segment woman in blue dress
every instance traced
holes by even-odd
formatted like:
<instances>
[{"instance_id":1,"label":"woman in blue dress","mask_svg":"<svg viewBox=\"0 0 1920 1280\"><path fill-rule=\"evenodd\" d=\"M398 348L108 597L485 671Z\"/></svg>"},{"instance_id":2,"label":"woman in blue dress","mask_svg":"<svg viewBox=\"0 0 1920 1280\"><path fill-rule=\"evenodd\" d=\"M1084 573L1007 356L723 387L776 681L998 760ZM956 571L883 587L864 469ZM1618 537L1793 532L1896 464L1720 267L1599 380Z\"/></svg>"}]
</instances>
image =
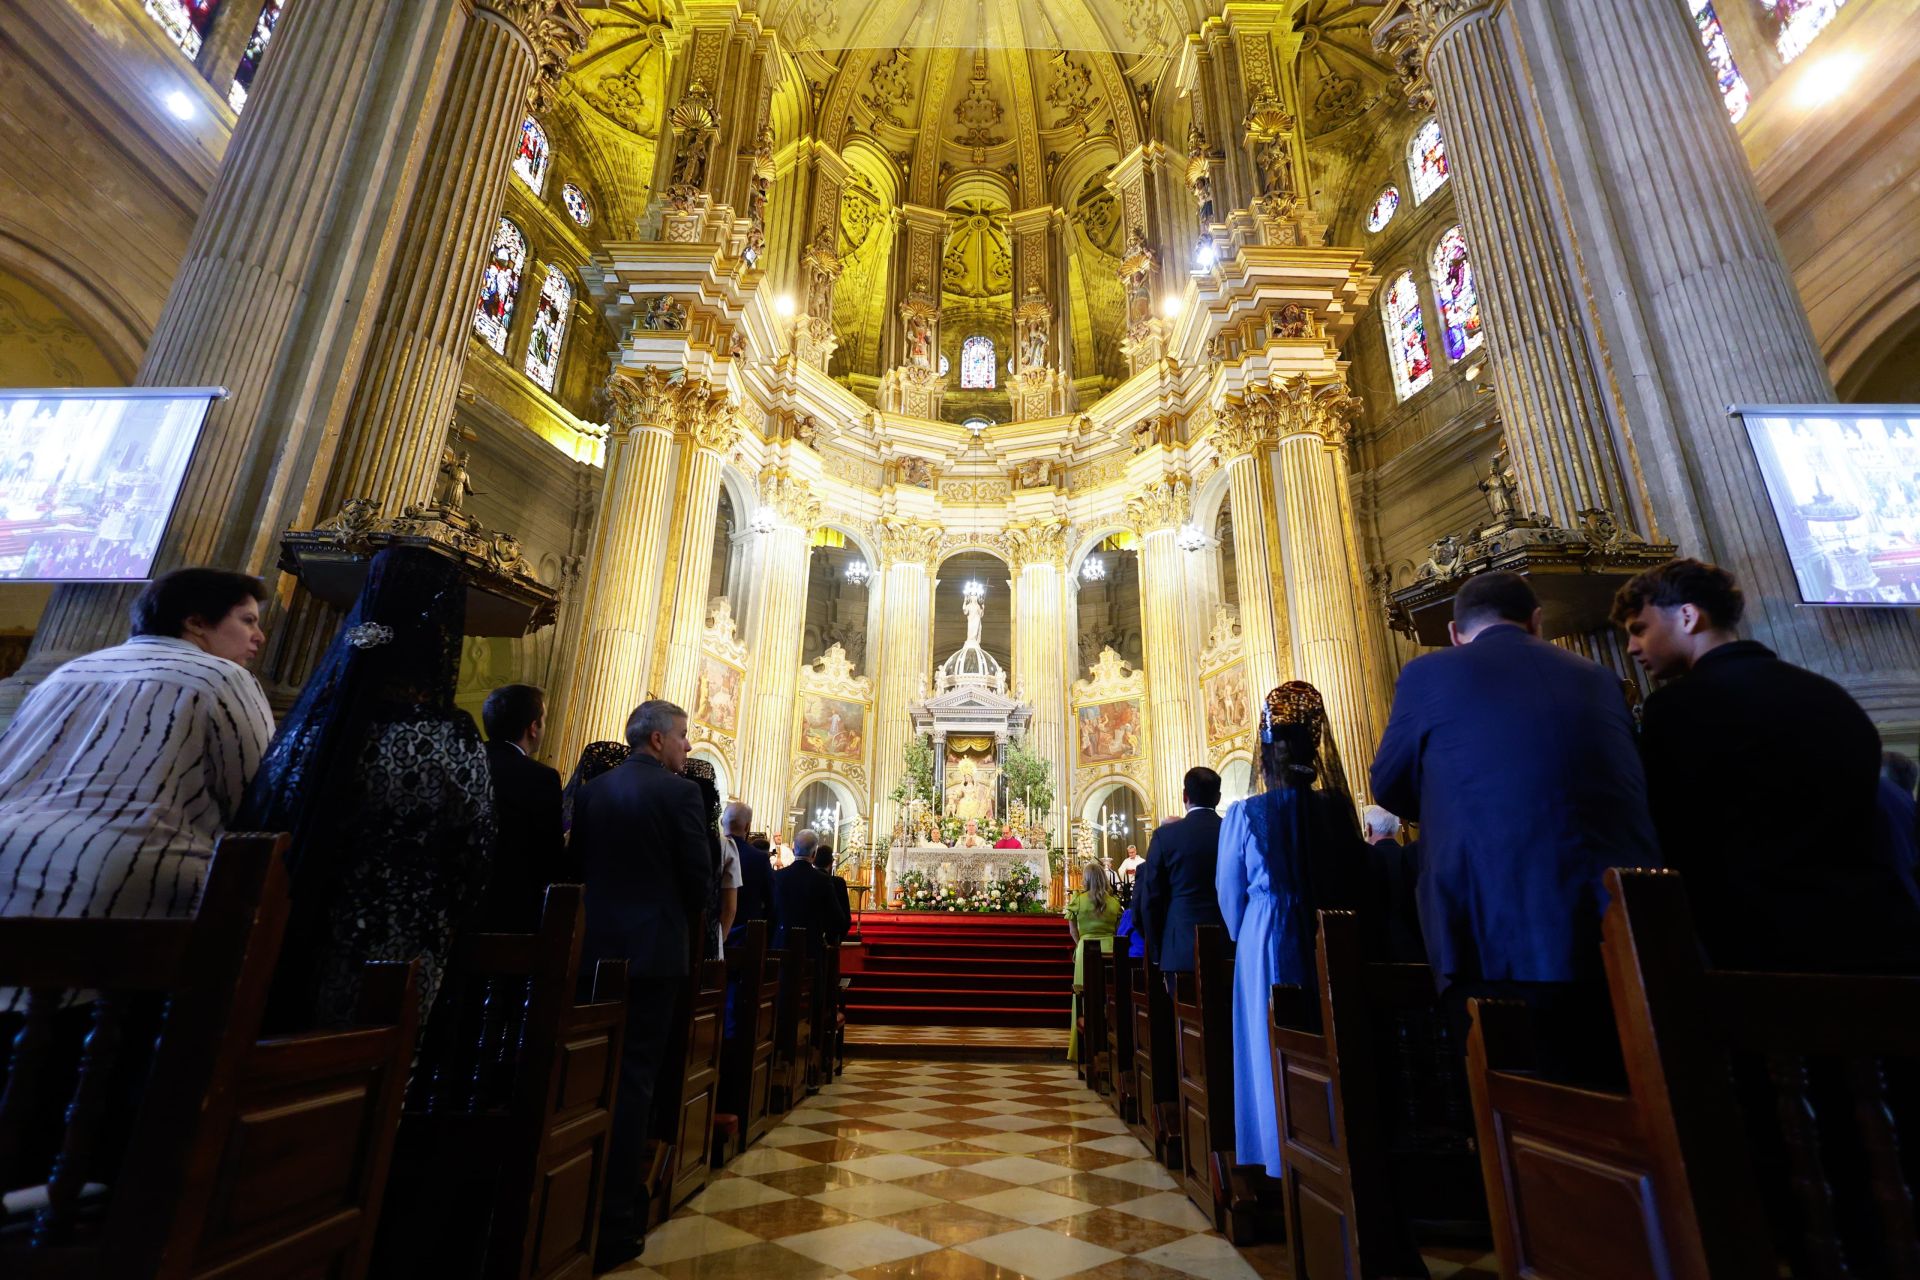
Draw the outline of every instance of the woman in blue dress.
<instances>
[{"instance_id":1,"label":"woman in blue dress","mask_svg":"<svg viewBox=\"0 0 1920 1280\"><path fill-rule=\"evenodd\" d=\"M1360 869L1361 847L1353 810L1320 695L1310 684L1293 680L1267 694L1260 721L1262 791L1230 807L1222 822L1216 876L1218 903L1236 947L1233 1031L1237 1161L1261 1166L1276 1179L1283 1171L1268 1031L1269 992L1276 983L1316 988L1315 937L1318 910L1354 906Z\"/></svg>"}]
</instances>

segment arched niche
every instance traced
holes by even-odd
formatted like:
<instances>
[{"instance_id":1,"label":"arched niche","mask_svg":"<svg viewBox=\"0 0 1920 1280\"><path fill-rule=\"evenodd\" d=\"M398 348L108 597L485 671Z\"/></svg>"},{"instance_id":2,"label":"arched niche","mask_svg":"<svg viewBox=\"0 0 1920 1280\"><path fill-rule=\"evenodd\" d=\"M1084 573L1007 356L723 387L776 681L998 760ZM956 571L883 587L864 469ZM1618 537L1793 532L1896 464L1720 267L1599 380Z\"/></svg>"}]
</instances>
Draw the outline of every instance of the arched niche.
<instances>
[{"instance_id":1,"label":"arched niche","mask_svg":"<svg viewBox=\"0 0 1920 1280\"><path fill-rule=\"evenodd\" d=\"M998 554L982 548L971 548L948 557L939 565L933 603L931 658L936 665L961 648L967 631L963 606L963 593L967 582L978 581L984 589L981 647L1011 672L1012 602L1009 565Z\"/></svg>"},{"instance_id":2,"label":"arched niche","mask_svg":"<svg viewBox=\"0 0 1920 1280\"><path fill-rule=\"evenodd\" d=\"M1237 801L1244 800L1254 792L1256 784L1252 754L1243 752L1230 755L1221 763L1222 790L1220 808L1223 813L1227 806Z\"/></svg>"},{"instance_id":3,"label":"arched niche","mask_svg":"<svg viewBox=\"0 0 1920 1280\"><path fill-rule=\"evenodd\" d=\"M1074 676L1080 679L1097 662L1103 649L1110 646L1136 668L1142 666L1144 650L1138 555L1131 530L1109 526L1083 541L1068 561L1071 587ZM1089 560L1098 561L1099 574L1090 577Z\"/></svg>"},{"instance_id":4,"label":"arched niche","mask_svg":"<svg viewBox=\"0 0 1920 1280\"><path fill-rule=\"evenodd\" d=\"M1107 776L1090 784L1080 807L1079 817L1093 829L1095 856L1106 855L1115 867L1124 859L1128 845L1134 845L1144 855L1153 820L1150 803L1144 791L1131 779ZM1109 822L1104 848L1100 833L1103 816Z\"/></svg>"},{"instance_id":5,"label":"arched niche","mask_svg":"<svg viewBox=\"0 0 1920 1280\"><path fill-rule=\"evenodd\" d=\"M863 798L847 781L832 772L819 771L807 775L796 781L788 807L789 813L783 816L790 836L805 828L812 827L819 833L824 842L835 839L830 817L823 820L820 815L825 812L830 814L837 803L840 811L841 831L844 836L853 822L864 815ZM800 816L795 821L791 816L796 810ZM843 851L836 846L836 853Z\"/></svg>"},{"instance_id":6,"label":"arched niche","mask_svg":"<svg viewBox=\"0 0 1920 1280\"><path fill-rule=\"evenodd\" d=\"M871 585L877 558L863 536L840 524L827 524L814 530L803 618L803 660L812 661L834 644L841 645L856 675L870 673L870 633L873 596Z\"/></svg>"}]
</instances>

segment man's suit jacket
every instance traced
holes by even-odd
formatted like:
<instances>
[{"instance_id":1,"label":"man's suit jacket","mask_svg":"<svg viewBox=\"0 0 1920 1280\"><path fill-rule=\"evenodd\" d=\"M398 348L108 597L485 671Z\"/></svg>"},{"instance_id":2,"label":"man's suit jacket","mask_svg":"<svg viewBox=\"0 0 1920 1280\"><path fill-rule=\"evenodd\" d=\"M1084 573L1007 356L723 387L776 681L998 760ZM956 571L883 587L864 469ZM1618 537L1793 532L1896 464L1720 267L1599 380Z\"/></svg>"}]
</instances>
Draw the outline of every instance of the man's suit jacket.
<instances>
[{"instance_id":1,"label":"man's suit jacket","mask_svg":"<svg viewBox=\"0 0 1920 1280\"><path fill-rule=\"evenodd\" d=\"M1920 907L1911 878L1896 867L1878 829L1880 739L1870 719L1846 691L1826 678L1782 661L1757 642L1741 641L1715 648L1697 661L1690 673L1650 694L1644 708L1642 742L1654 819L1670 866L1681 871L1703 944L1715 966L1899 973L1920 971Z\"/></svg>"},{"instance_id":2,"label":"man's suit jacket","mask_svg":"<svg viewBox=\"0 0 1920 1280\"><path fill-rule=\"evenodd\" d=\"M742 881L736 903L735 930L747 921L758 920L769 922L769 937L775 932L773 873L769 854L752 843L743 835L732 840L739 855Z\"/></svg>"},{"instance_id":3,"label":"man's suit jacket","mask_svg":"<svg viewBox=\"0 0 1920 1280\"><path fill-rule=\"evenodd\" d=\"M851 931L851 911L847 880L836 874L828 874L829 887L828 904L832 923L828 935L830 941L842 943Z\"/></svg>"},{"instance_id":4,"label":"man's suit jacket","mask_svg":"<svg viewBox=\"0 0 1920 1280\"><path fill-rule=\"evenodd\" d=\"M593 959L627 959L630 973L639 977L679 977L690 973L691 927L707 903L711 871L705 808L699 788L689 779L670 773L652 757L636 751L625 763L585 784L575 800L572 840L586 870L586 954Z\"/></svg>"},{"instance_id":5,"label":"man's suit jacket","mask_svg":"<svg viewBox=\"0 0 1920 1280\"><path fill-rule=\"evenodd\" d=\"M832 906L833 879L808 860L800 859L773 873L775 911L779 922L775 944L784 946L789 929L807 930L808 954L817 956L823 952L825 941L844 936L843 930L836 935L839 919Z\"/></svg>"},{"instance_id":6,"label":"man's suit jacket","mask_svg":"<svg viewBox=\"0 0 1920 1280\"><path fill-rule=\"evenodd\" d=\"M481 927L494 931L530 932L537 928L548 883L579 881L578 861L567 857L561 818L562 782L556 770L533 760L511 742L489 741L485 746L492 781L497 832L494 858L480 917Z\"/></svg>"},{"instance_id":7,"label":"man's suit jacket","mask_svg":"<svg viewBox=\"0 0 1920 1280\"><path fill-rule=\"evenodd\" d=\"M1605 868L1661 865L1631 722L1618 677L1600 666L1509 625L1495 625L1469 643L1416 658L1401 672L1389 722L1370 771L1377 803L1406 820L1420 822L1419 914L1427 953L1439 983L1466 980L1556 982L1597 979L1601 972L1598 946Z\"/></svg>"},{"instance_id":8,"label":"man's suit jacket","mask_svg":"<svg viewBox=\"0 0 1920 1280\"><path fill-rule=\"evenodd\" d=\"M1146 939L1147 955L1165 972L1191 972L1194 967L1194 927L1204 924L1223 925L1215 885L1221 818L1214 809L1193 809L1180 819L1162 825L1153 833L1144 865L1136 871L1132 909Z\"/></svg>"}]
</instances>

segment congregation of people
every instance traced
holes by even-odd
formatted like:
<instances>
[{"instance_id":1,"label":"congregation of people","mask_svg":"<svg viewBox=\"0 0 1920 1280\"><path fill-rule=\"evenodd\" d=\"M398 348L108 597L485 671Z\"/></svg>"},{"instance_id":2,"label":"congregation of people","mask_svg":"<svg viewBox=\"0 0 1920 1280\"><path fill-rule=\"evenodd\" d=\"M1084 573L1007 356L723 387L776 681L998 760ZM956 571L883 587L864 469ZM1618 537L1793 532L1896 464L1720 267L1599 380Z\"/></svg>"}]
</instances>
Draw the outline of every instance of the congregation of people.
<instances>
[{"instance_id":1,"label":"congregation of people","mask_svg":"<svg viewBox=\"0 0 1920 1280\"><path fill-rule=\"evenodd\" d=\"M1262 790L1220 812L1221 777L1201 766L1184 776L1185 815L1155 828L1144 859L1123 863L1117 888L1100 862L1087 862L1067 910L1076 945L1076 991L1082 983L1079 940L1117 937L1173 984L1194 969L1196 927L1222 924L1234 942L1232 1025L1236 1158L1279 1178L1284 1168L1268 1035L1269 996L1276 984L1315 989L1318 912L1353 910L1373 960L1428 964L1457 1049L1465 1050L1472 999L1513 1001L1525 1007L1543 1076L1602 1087L1620 1081L1622 1068L1602 963L1601 930L1608 868L1666 868L1681 874L1707 964L1713 968L1855 974L1920 974L1920 885L1916 885L1916 765L1883 748L1871 719L1842 687L1738 636L1744 595L1724 569L1684 558L1640 574L1617 592L1612 613L1631 657L1657 685L1636 711L1620 674L1541 636L1541 606L1524 577L1491 571L1466 581L1454 599L1451 644L1404 667L1368 779L1375 803L1356 810L1319 690L1294 680L1268 693L1257 724Z\"/></svg>"},{"instance_id":2,"label":"congregation of people","mask_svg":"<svg viewBox=\"0 0 1920 1280\"><path fill-rule=\"evenodd\" d=\"M1547 1074L1604 1083L1619 1071L1599 947L1608 867L1668 867L1682 874L1706 956L1714 967L1838 973L1920 973L1920 888L1916 888L1915 766L1883 748L1871 719L1841 687L1738 637L1744 597L1723 569L1683 559L1642 574L1620 590L1613 609L1630 655L1656 684L1636 715L1619 674L1541 636L1541 609L1524 577L1490 572L1465 582L1455 599L1451 645L1404 668L1368 780L1375 804L1357 811L1320 692L1299 680L1272 689L1258 712L1260 791L1220 812L1222 778L1205 766L1184 775L1185 815L1158 825L1143 857L1131 847L1117 877L1089 862L1066 909L1081 987L1085 939L1145 955L1170 986L1194 971L1196 928L1223 925L1236 946L1232 1027L1237 1159L1279 1177L1283 1168L1266 1024L1274 985L1315 986L1315 928L1321 909L1357 909L1373 955L1428 964L1461 1045L1474 998L1516 1000L1529 1011ZM265 584L245 575L191 568L157 579L138 598L127 643L69 662L33 689L0 742L0 916L127 918L191 915L222 831L286 831L291 910L268 1013L280 1030L350 1024L366 961L418 962L423 1037L456 940L463 931L526 933L537 928L550 884L583 884L587 959L625 961L630 983L599 1235L602 1268L639 1255L650 1219L643 1149L668 1098L656 1099L676 996L690 972L760 922L774 946L800 936L815 963L852 928L847 885L815 831L769 840L742 802L723 803L711 766L690 757L687 712L661 699L633 709L623 742L592 742L566 779L535 758L548 729L543 691L516 683L491 692L477 728L454 700L465 589L454 567L432 555L391 548L374 557L365 591L278 728L248 664L261 649ZM0 1041L20 1031L19 992L3 992Z\"/></svg>"},{"instance_id":3,"label":"congregation of people","mask_svg":"<svg viewBox=\"0 0 1920 1280\"><path fill-rule=\"evenodd\" d=\"M586 961L625 961L630 992L595 1263L607 1269L641 1253L649 1211L643 1166L676 998L689 972L758 921L775 947L802 933L815 960L852 927L845 880L833 872L833 848L805 829L776 867L774 846L743 802L722 804L711 765L689 757L688 713L667 700L646 700L630 714L624 742L591 742L567 779L534 757L547 729L544 691L519 683L492 690L481 711L485 737L454 701L465 585L444 558L399 548L377 554L359 601L279 728L248 663L260 652L267 588L258 578L210 569L182 569L152 582L133 606L129 641L65 664L30 692L0 743L0 915L92 919L191 915L222 831L286 831L290 914L268 1005L268 1024L282 1030L351 1025L367 962L418 962L422 1044L450 955L461 932L533 933L550 884L584 885ZM11 1043L23 1025L19 992L0 992L0 1043ZM85 1020L68 1027L77 1045Z\"/></svg>"}]
</instances>

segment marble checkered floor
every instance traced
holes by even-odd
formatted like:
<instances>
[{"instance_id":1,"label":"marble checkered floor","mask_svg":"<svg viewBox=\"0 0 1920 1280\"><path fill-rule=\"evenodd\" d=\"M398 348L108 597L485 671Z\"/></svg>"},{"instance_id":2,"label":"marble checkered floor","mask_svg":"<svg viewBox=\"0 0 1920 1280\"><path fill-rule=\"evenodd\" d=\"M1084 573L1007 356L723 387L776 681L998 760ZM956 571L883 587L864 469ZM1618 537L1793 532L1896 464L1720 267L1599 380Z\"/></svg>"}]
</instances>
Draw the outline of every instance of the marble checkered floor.
<instances>
[{"instance_id":1,"label":"marble checkered floor","mask_svg":"<svg viewBox=\"0 0 1920 1280\"><path fill-rule=\"evenodd\" d=\"M1083 1088L1068 1065L856 1060L841 1078L804 1103L649 1238L644 1256L610 1275L688 1280L814 1280L924 1276L936 1280L1062 1280L1233 1280L1289 1274L1276 1245L1237 1250L1217 1234L1100 1098ZM1495 1275L1491 1258L1439 1255L1429 1258L1433 1280L1478 1280Z\"/></svg>"}]
</instances>

